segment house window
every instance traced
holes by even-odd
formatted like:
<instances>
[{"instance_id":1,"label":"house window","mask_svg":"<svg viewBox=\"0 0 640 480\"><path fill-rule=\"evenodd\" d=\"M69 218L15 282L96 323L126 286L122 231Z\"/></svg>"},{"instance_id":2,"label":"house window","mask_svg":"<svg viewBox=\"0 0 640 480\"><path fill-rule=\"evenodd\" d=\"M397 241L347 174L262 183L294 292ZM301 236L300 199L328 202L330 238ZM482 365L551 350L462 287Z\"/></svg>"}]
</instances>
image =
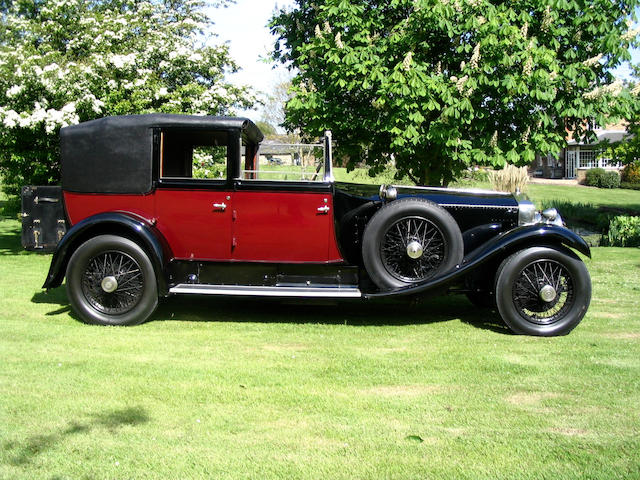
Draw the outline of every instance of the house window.
<instances>
[{"instance_id":1,"label":"house window","mask_svg":"<svg viewBox=\"0 0 640 480\"><path fill-rule=\"evenodd\" d=\"M584 150L579 152L579 168L594 168L598 166L598 162L596 156L596 152L592 150Z\"/></svg>"}]
</instances>

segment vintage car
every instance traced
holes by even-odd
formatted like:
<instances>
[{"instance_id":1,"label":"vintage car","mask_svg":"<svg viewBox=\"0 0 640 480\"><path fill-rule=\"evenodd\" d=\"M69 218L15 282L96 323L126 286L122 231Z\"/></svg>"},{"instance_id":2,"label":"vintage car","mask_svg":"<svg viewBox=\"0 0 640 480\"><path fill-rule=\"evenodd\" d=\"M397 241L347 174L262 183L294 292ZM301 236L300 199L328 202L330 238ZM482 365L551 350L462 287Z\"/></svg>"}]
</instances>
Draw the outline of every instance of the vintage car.
<instances>
[{"instance_id":1,"label":"vintage car","mask_svg":"<svg viewBox=\"0 0 640 480\"><path fill-rule=\"evenodd\" d=\"M244 118L152 114L103 118L61 129L62 187L24 187L23 192L23 243L28 250L55 250L44 288L58 287L66 276L67 295L74 311L87 323L107 325L133 325L146 321L157 307L159 296L194 294L345 299L413 298L432 292L464 292L475 305L497 308L505 323L516 333L549 336L569 333L582 319L590 303L591 285L588 271L573 249L589 257L591 251L582 238L562 226L561 217L552 209L539 213L525 196L490 191L343 183L333 180L330 133L315 149L322 152L310 170L304 157L277 165L260 158L259 149L263 136L254 123ZM300 175L282 170L301 168Z\"/></svg>"}]
</instances>

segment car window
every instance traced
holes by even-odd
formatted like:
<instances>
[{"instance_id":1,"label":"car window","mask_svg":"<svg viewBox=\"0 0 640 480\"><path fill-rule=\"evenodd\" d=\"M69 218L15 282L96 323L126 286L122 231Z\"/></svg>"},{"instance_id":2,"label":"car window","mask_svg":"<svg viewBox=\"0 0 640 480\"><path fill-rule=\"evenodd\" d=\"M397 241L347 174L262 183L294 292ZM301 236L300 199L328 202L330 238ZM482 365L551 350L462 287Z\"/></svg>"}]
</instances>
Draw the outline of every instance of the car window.
<instances>
[{"instance_id":1,"label":"car window","mask_svg":"<svg viewBox=\"0 0 640 480\"><path fill-rule=\"evenodd\" d=\"M222 181L226 178L228 149L228 133L223 131L205 131L169 130L161 132L160 174L161 178L173 179L216 180Z\"/></svg>"},{"instance_id":2,"label":"car window","mask_svg":"<svg viewBox=\"0 0 640 480\"><path fill-rule=\"evenodd\" d=\"M323 182L325 178L325 165L324 150L321 144L314 145L298 144L286 144L263 142L257 151L250 145L242 145L241 178L247 180L286 181L296 181Z\"/></svg>"}]
</instances>

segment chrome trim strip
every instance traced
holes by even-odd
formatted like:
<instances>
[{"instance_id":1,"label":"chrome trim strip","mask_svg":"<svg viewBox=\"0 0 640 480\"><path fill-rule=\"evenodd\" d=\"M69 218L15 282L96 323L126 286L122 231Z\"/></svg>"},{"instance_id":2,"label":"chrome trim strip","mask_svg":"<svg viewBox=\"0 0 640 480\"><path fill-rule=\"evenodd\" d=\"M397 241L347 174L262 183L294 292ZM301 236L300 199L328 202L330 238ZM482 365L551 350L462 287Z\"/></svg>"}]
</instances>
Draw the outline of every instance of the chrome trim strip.
<instances>
[{"instance_id":1,"label":"chrome trim strip","mask_svg":"<svg viewBox=\"0 0 640 480\"><path fill-rule=\"evenodd\" d=\"M518 207L514 205L509 206L499 205L493 205L463 204L459 204L439 203L440 206L445 207L452 207L471 208L475 208L498 209L506 209L517 210Z\"/></svg>"},{"instance_id":2,"label":"chrome trim strip","mask_svg":"<svg viewBox=\"0 0 640 480\"><path fill-rule=\"evenodd\" d=\"M316 298L359 298L363 295L357 287L283 287L261 286L231 285L178 284L168 291L173 294L196 294L219 295L250 296L287 297Z\"/></svg>"},{"instance_id":3,"label":"chrome trim strip","mask_svg":"<svg viewBox=\"0 0 640 480\"><path fill-rule=\"evenodd\" d=\"M404 189L419 190L427 191L444 192L464 193L481 194L491 194L509 197L514 195L511 193L479 188L460 188L438 187L413 186L403 185L395 185L391 185L400 190Z\"/></svg>"}]
</instances>

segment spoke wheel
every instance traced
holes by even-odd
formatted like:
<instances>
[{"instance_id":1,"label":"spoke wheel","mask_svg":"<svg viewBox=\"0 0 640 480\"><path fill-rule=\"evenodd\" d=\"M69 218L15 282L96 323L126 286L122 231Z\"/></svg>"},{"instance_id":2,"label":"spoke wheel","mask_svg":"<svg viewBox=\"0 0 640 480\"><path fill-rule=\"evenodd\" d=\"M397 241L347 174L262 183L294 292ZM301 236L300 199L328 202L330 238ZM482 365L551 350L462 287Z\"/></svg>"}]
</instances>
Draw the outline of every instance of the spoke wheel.
<instances>
[{"instance_id":1,"label":"spoke wheel","mask_svg":"<svg viewBox=\"0 0 640 480\"><path fill-rule=\"evenodd\" d=\"M380 248L380 253L384 267L393 277L405 282L416 282L430 278L442 264L446 255L446 247L441 230L430 220L416 216L399 219L389 227L384 236Z\"/></svg>"},{"instance_id":2,"label":"spoke wheel","mask_svg":"<svg viewBox=\"0 0 640 480\"><path fill-rule=\"evenodd\" d=\"M70 258L67 268L66 277L67 294L73 309L85 323L105 325L135 325L143 322L155 311L158 301L156 274L149 257L141 246L129 239L113 235L102 235L90 239L79 246Z\"/></svg>"},{"instance_id":3,"label":"spoke wheel","mask_svg":"<svg viewBox=\"0 0 640 480\"><path fill-rule=\"evenodd\" d=\"M578 325L586 313L591 299L591 283L589 274L583 262L571 251L562 247L532 247L517 252L503 261L496 274L496 303L501 316L507 325L516 333L544 336L553 336L567 334Z\"/></svg>"},{"instance_id":4,"label":"spoke wheel","mask_svg":"<svg viewBox=\"0 0 640 480\"><path fill-rule=\"evenodd\" d=\"M428 200L420 198L402 198L384 205L371 217L364 232L362 244L362 257L366 272L379 289L396 289L435 278L452 270L462 261L464 245L461 233L455 220L444 208Z\"/></svg>"},{"instance_id":5,"label":"spoke wheel","mask_svg":"<svg viewBox=\"0 0 640 480\"><path fill-rule=\"evenodd\" d=\"M144 290L143 275L140 265L130 256L125 253L117 251L110 251L98 255L90 260L82 277L82 291L88 302L99 312L111 315L120 315L129 311L139 302Z\"/></svg>"},{"instance_id":6,"label":"spoke wheel","mask_svg":"<svg viewBox=\"0 0 640 480\"><path fill-rule=\"evenodd\" d=\"M551 324L560 319L571 309L575 298L573 282L570 274L564 266L554 260L538 260L526 266L513 284L512 295L513 302L522 317L531 322L542 325Z\"/></svg>"}]
</instances>

